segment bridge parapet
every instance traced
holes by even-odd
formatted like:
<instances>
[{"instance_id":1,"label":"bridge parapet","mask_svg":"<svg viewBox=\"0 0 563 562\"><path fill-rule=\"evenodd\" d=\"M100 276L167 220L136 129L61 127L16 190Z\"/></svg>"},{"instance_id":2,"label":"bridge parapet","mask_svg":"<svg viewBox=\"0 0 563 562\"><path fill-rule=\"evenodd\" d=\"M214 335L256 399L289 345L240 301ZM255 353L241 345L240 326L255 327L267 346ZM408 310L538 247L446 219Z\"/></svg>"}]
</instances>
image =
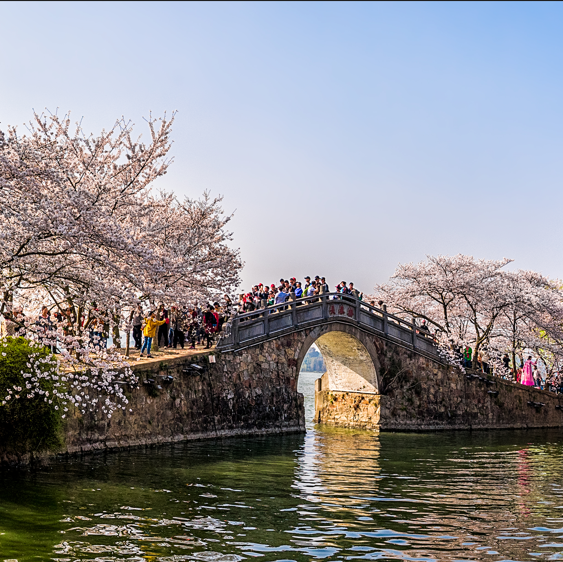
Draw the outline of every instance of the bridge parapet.
<instances>
[{"instance_id":1,"label":"bridge parapet","mask_svg":"<svg viewBox=\"0 0 563 562\"><path fill-rule=\"evenodd\" d=\"M383 308L374 307L352 296L338 293L328 293L321 295L291 300L287 302L250 312L236 315L225 327L225 331L217 345L219 351L234 351L299 330L335 322L354 325L366 331L383 337L419 352L438 358L437 347L432 337L420 331L414 324L389 313Z\"/></svg>"}]
</instances>

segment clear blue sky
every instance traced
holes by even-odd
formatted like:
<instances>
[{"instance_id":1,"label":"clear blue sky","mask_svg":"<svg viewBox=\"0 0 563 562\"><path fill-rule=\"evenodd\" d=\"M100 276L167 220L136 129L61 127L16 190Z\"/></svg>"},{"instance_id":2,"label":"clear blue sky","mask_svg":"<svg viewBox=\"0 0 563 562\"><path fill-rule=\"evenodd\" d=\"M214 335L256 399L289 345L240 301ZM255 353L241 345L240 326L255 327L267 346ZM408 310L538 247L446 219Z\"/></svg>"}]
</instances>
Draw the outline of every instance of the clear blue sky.
<instances>
[{"instance_id":1,"label":"clear blue sky","mask_svg":"<svg viewBox=\"0 0 563 562\"><path fill-rule=\"evenodd\" d=\"M205 190L224 195L224 208L236 214L231 226L245 262L244 284L276 281L281 277L326 274L332 286L343 278L370 292L375 282L387 280L399 262L424 260L425 255L465 253L487 258L513 257L520 268L539 270L553 277L563 277L560 255L563 164L563 4L538 3L126 3L0 3L0 127L28 122L33 110L69 110L94 132L124 114L146 133L142 116L179 110L173 134L175 163L159 186L195 197Z\"/></svg>"}]
</instances>

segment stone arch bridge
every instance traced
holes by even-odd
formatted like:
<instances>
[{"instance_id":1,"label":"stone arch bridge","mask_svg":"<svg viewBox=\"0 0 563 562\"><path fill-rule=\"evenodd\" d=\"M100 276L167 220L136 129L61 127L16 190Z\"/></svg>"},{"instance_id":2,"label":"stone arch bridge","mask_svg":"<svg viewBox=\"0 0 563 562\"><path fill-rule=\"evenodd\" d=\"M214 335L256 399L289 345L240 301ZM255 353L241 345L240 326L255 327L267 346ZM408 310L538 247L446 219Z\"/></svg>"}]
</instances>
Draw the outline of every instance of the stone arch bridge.
<instances>
[{"instance_id":1,"label":"stone arch bridge","mask_svg":"<svg viewBox=\"0 0 563 562\"><path fill-rule=\"evenodd\" d=\"M303 427L303 397L297 393L297 382L302 361L314 342L323 355L327 371L316 383L315 418L318 423L387 430L421 430L473 428L563 426L563 415L559 398L551 393L525 387L491 376L467 374L445 362L440 356L432 337L411 323L348 295L325 294L320 296L294 300L283 304L235 316L217 345L218 357L224 371L244 380L246 385L256 390L258 401L268 411L267 420L284 426ZM288 410L283 404L296 405Z\"/></svg>"}]
</instances>

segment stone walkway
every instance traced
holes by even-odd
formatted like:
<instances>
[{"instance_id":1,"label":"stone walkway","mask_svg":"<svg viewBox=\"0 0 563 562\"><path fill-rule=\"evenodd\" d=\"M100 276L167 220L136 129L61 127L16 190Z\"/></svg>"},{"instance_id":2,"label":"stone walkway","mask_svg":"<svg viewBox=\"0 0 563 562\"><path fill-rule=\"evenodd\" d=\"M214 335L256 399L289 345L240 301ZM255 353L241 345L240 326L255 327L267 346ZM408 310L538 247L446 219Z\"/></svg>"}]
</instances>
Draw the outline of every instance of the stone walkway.
<instances>
[{"instance_id":1,"label":"stone walkway","mask_svg":"<svg viewBox=\"0 0 563 562\"><path fill-rule=\"evenodd\" d=\"M133 367L141 365L143 366L161 362L167 360L186 357L208 353L215 351L215 345L208 349L200 345L196 345L196 349L190 349L186 347L185 349L178 348L176 349L162 348L158 351L151 350L152 358L147 358L146 353L140 358L138 349L130 349L130 354L128 358L125 358L131 365Z\"/></svg>"},{"instance_id":2,"label":"stone walkway","mask_svg":"<svg viewBox=\"0 0 563 562\"><path fill-rule=\"evenodd\" d=\"M113 349L123 355L123 360L127 362L133 370L139 367L149 366L166 361L182 360L187 357L208 354L213 354L216 350L215 345L208 349L201 345L197 345L195 349L184 348L172 349L164 348L158 351L151 350L152 358L147 358L146 352L141 359L140 352L134 348L131 348L129 357L125 357L125 348ZM61 364L61 368L62 372L72 372L80 370L80 365L75 365L71 366ZM116 365L120 369L123 365Z\"/></svg>"}]
</instances>

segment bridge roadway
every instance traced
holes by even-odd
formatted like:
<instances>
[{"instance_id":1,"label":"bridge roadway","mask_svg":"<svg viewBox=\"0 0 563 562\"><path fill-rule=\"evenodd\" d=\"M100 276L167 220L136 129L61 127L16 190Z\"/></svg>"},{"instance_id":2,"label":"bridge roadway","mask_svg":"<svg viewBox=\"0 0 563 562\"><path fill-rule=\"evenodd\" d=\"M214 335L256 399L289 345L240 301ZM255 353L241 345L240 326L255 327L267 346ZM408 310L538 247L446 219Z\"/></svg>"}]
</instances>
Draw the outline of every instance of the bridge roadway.
<instances>
[{"instance_id":1,"label":"bridge roadway","mask_svg":"<svg viewBox=\"0 0 563 562\"><path fill-rule=\"evenodd\" d=\"M337 293L328 293L321 295L291 300L283 304L274 305L267 308L236 315L225 327L225 331L217 344L217 350L222 352L235 351L305 329L335 323L350 325L370 334L379 336L399 346L408 348L435 361L440 361L436 344L431 336L418 329L415 325L387 312L384 308L374 307L350 295L344 295Z\"/></svg>"}]
</instances>

